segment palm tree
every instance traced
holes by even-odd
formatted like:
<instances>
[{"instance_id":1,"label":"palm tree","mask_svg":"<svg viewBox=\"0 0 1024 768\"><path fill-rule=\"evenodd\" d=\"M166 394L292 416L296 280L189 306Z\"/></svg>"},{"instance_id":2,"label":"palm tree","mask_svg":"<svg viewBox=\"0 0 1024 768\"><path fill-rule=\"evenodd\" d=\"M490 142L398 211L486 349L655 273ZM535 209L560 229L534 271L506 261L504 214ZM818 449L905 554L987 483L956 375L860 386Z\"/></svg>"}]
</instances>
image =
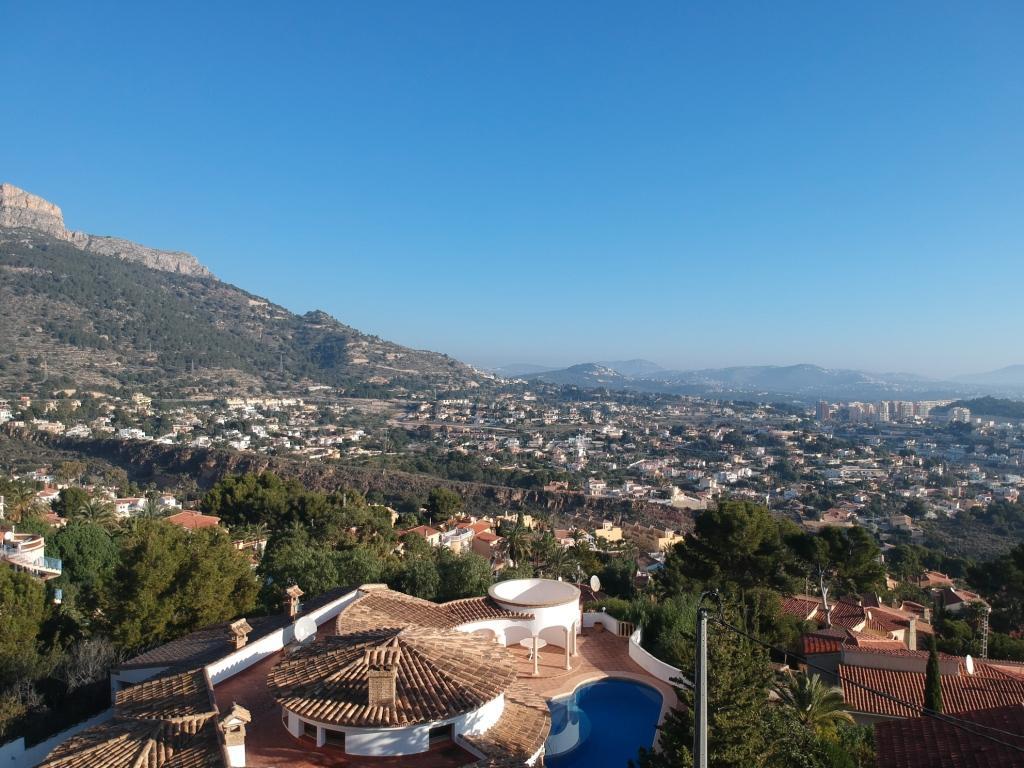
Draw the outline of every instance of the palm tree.
<instances>
[{"instance_id":1,"label":"palm tree","mask_svg":"<svg viewBox=\"0 0 1024 768\"><path fill-rule=\"evenodd\" d=\"M529 530L523 523L521 514L515 523L506 535L504 544L506 553L511 560L517 564L529 557L531 546L531 535Z\"/></svg>"},{"instance_id":2,"label":"palm tree","mask_svg":"<svg viewBox=\"0 0 1024 768\"><path fill-rule=\"evenodd\" d=\"M13 523L20 522L31 513L32 509L37 505L36 495L34 489L24 483L19 483L10 487L6 494L5 513Z\"/></svg>"},{"instance_id":3,"label":"palm tree","mask_svg":"<svg viewBox=\"0 0 1024 768\"><path fill-rule=\"evenodd\" d=\"M795 710L798 720L807 727L817 730L840 723L853 723L853 718L844 708L845 704L841 688L827 685L818 675L799 672L789 676L783 681L775 685L775 690L783 703Z\"/></svg>"},{"instance_id":4,"label":"palm tree","mask_svg":"<svg viewBox=\"0 0 1024 768\"><path fill-rule=\"evenodd\" d=\"M74 517L100 525L106 528L112 528L117 526L117 519L115 515L113 506L109 503L100 499L92 498L80 506Z\"/></svg>"},{"instance_id":5,"label":"palm tree","mask_svg":"<svg viewBox=\"0 0 1024 768\"><path fill-rule=\"evenodd\" d=\"M554 578L563 577L570 569L574 564L568 550L564 547L560 546L556 546L550 553L545 562L543 568L549 578Z\"/></svg>"},{"instance_id":6,"label":"palm tree","mask_svg":"<svg viewBox=\"0 0 1024 768\"><path fill-rule=\"evenodd\" d=\"M164 510L155 496L148 496L143 508L137 516L147 518L160 518L164 516Z\"/></svg>"}]
</instances>

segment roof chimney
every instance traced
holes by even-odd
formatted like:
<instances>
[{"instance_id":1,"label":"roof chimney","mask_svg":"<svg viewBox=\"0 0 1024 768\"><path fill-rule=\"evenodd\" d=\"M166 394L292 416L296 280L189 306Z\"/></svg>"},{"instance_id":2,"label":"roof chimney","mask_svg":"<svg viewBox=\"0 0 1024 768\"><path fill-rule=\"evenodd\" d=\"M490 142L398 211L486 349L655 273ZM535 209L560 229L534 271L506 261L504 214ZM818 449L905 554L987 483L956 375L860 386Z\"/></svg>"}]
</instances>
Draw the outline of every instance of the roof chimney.
<instances>
[{"instance_id":1,"label":"roof chimney","mask_svg":"<svg viewBox=\"0 0 1024 768\"><path fill-rule=\"evenodd\" d=\"M366 651L368 690L368 706L373 707L395 707L397 693L397 681L398 663L401 657L401 651L395 644L382 648L373 648Z\"/></svg>"},{"instance_id":2,"label":"roof chimney","mask_svg":"<svg viewBox=\"0 0 1024 768\"><path fill-rule=\"evenodd\" d=\"M304 593L297 584L293 584L285 590L284 606L291 620L294 621L298 616L300 609L300 604L299 600Z\"/></svg>"},{"instance_id":3,"label":"roof chimney","mask_svg":"<svg viewBox=\"0 0 1024 768\"><path fill-rule=\"evenodd\" d=\"M245 750L245 725L252 721L250 712L234 702L231 709L218 723L217 726L222 739L230 768L244 768L246 763Z\"/></svg>"},{"instance_id":4,"label":"roof chimney","mask_svg":"<svg viewBox=\"0 0 1024 768\"><path fill-rule=\"evenodd\" d=\"M246 646L248 634L252 631L252 627L248 623L244 617L229 625L229 639L236 651Z\"/></svg>"},{"instance_id":5,"label":"roof chimney","mask_svg":"<svg viewBox=\"0 0 1024 768\"><path fill-rule=\"evenodd\" d=\"M917 616L911 616L908 620L908 628L906 634L906 644L908 649L912 651L918 650L917 645Z\"/></svg>"}]
</instances>

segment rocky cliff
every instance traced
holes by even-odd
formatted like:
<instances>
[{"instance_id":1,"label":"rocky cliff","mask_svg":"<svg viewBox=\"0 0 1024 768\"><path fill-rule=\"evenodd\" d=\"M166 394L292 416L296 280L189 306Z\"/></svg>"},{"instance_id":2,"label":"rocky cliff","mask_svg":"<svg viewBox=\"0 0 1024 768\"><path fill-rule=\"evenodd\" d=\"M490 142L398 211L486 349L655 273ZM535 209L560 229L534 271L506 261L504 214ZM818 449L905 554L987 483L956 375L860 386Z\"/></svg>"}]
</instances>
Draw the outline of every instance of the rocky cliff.
<instances>
[{"instance_id":1,"label":"rocky cliff","mask_svg":"<svg viewBox=\"0 0 1024 768\"><path fill-rule=\"evenodd\" d=\"M56 205L42 198L4 182L0 187L0 227L15 229L22 228L44 233L69 243L82 250L142 264L150 268L193 276L208 277L213 275L193 256L185 252L160 250L118 238L93 235L66 229L61 209Z\"/></svg>"}]
</instances>

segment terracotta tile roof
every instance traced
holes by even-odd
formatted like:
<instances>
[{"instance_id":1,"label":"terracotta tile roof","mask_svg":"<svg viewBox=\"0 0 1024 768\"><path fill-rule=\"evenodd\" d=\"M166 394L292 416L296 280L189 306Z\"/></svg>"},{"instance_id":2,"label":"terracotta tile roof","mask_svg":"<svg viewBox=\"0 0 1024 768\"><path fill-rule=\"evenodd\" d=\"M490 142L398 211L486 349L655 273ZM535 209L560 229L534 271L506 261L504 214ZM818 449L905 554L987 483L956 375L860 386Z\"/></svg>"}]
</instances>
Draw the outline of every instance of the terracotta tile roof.
<instances>
[{"instance_id":1,"label":"terracotta tile roof","mask_svg":"<svg viewBox=\"0 0 1024 768\"><path fill-rule=\"evenodd\" d=\"M188 672L165 676L143 682L118 692L115 703L118 716L126 719L155 720L171 723L199 720L204 721L216 715L216 707L209 681L203 668Z\"/></svg>"},{"instance_id":2,"label":"terracotta tile roof","mask_svg":"<svg viewBox=\"0 0 1024 768\"><path fill-rule=\"evenodd\" d=\"M138 765L151 766L150 756L156 752L157 742L163 729L162 724L151 722L126 721L109 723L86 730L72 737L55 748L37 768L133 768Z\"/></svg>"},{"instance_id":3,"label":"terracotta tile roof","mask_svg":"<svg viewBox=\"0 0 1024 768\"><path fill-rule=\"evenodd\" d=\"M118 693L113 720L79 733L53 750L38 768L223 768L224 764L215 720L217 711L211 687L204 671L200 669L144 682Z\"/></svg>"},{"instance_id":4,"label":"terracotta tile roof","mask_svg":"<svg viewBox=\"0 0 1024 768\"><path fill-rule=\"evenodd\" d=\"M179 526L188 530L217 527L220 522L220 518L216 516L204 515L198 512L187 510L165 517L166 521Z\"/></svg>"},{"instance_id":5,"label":"terracotta tile roof","mask_svg":"<svg viewBox=\"0 0 1024 768\"><path fill-rule=\"evenodd\" d=\"M500 606L489 597L476 597L453 601L439 605L441 609L455 621L454 626L475 621L506 618L512 619L529 620L534 618L533 614L506 610Z\"/></svg>"},{"instance_id":6,"label":"terracotta tile roof","mask_svg":"<svg viewBox=\"0 0 1024 768\"><path fill-rule=\"evenodd\" d=\"M782 604L782 610L787 614L795 617L802 621L814 617L821 604L817 598L802 596L791 596L783 599Z\"/></svg>"},{"instance_id":7,"label":"terracotta tile roof","mask_svg":"<svg viewBox=\"0 0 1024 768\"><path fill-rule=\"evenodd\" d=\"M373 588L345 608L337 617L336 628L338 633L389 627L419 626L440 629L451 629L465 623L487 619L503 618L528 620L533 618L532 614L505 610L488 597L470 598L439 604L385 588Z\"/></svg>"},{"instance_id":8,"label":"terracotta tile roof","mask_svg":"<svg viewBox=\"0 0 1024 768\"><path fill-rule=\"evenodd\" d=\"M385 588L375 588L351 603L337 616L336 625L338 634L352 631L371 630L383 627L394 627L419 626L446 629L453 626L451 617L443 613L436 603L407 595Z\"/></svg>"},{"instance_id":9,"label":"terracotta tile roof","mask_svg":"<svg viewBox=\"0 0 1024 768\"><path fill-rule=\"evenodd\" d=\"M517 758L520 765L539 751L546 740L550 730L551 720L546 700L522 683L516 683L506 692L504 711L498 722L484 733L463 737L464 741L487 758Z\"/></svg>"},{"instance_id":10,"label":"terracotta tile roof","mask_svg":"<svg viewBox=\"0 0 1024 768\"><path fill-rule=\"evenodd\" d=\"M487 639L468 634L411 626L406 628L380 628L329 637L297 650L276 665L268 676L268 689L285 709L319 722L356 727L391 727L445 719L476 709L503 693L516 678L515 660L507 650ZM371 667L382 663L395 665L396 695L393 704L370 706L368 674Z\"/></svg>"},{"instance_id":11,"label":"terracotta tile roof","mask_svg":"<svg viewBox=\"0 0 1024 768\"><path fill-rule=\"evenodd\" d=\"M838 653L842 647L843 637L827 636L818 633L816 634L806 634L801 637L801 652L804 656L817 654Z\"/></svg>"},{"instance_id":12,"label":"terracotta tile roof","mask_svg":"<svg viewBox=\"0 0 1024 768\"><path fill-rule=\"evenodd\" d=\"M132 669L156 667L175 669L190 669L205 665L230 653L233 649L228 629L229 623L225 623L198 630L187 635L151 649L134 657L119 665L118 669ZM290 623L289 616L282 614L254 618L249 620L252 630L248 637L248 642L253 642L281 627Z\"/></svg>"},{"instance_id":13,"label":"terracotta tile roof","mask_svg":"<svg viewBox=\"0 0 1024 768\"><path fill-rule=\"evenodd\" d=\"M918 716L923 705L925 674L921 672L899 671L839 664L839 673L848 710L902 718ZM1024 680L1001 671L982 662L975 662L975 675L968 675L962 667L957 675L942 675L943 707L945 713L951 714L1024 702ZM897 703L866 690L860 686L866 686L883 692L914 705L910 707Z\"/></svg>"},{"instance_id":14,"label":"terracotta tile roof","mask_svg":"<svg viewBox=\"0 0 1024 768\"><path fill-rule=\"evenodd\" d=\"M876 765L880 768L1011 768L1024 764L1024 706L1018 703L1009 706L959 713L958 718L989 728L997 729L1004 732L985 731L982 727L971 728L975 731L986 732L1010 746L1003 746L980 736L931 717L919 717L876 723L875 728Z\"/></svg>"}]
</instances>

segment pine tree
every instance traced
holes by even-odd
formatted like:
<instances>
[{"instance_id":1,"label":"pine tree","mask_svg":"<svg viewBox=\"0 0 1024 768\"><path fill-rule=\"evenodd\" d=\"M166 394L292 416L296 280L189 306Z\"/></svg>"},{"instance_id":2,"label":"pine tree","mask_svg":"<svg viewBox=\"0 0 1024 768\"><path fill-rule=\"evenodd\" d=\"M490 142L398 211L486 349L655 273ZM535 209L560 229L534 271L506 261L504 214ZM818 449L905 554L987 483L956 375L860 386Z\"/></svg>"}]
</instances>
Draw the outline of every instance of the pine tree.
<instances>
[{"instance_id":1,"label":"pine tree","mask_svg":"<svg viewBox=\"0 0 1024 768\"><path fill-rule=\"evenodd\" d=\"M718 768L764 766L767 755L765 709L768 704L768 690L770 683L770 670L765 652L748 641L723 628L712 625L709 631L709 765ZM661 727L659 752L642 752L637 762L641 768L664 768L693 765L692 747L694 728L694 694L691 688L676 687L676 692L681 706L670 711ZM684 661L684 668L693 669L692 658Z\"/></svg>"}]
</instances>

